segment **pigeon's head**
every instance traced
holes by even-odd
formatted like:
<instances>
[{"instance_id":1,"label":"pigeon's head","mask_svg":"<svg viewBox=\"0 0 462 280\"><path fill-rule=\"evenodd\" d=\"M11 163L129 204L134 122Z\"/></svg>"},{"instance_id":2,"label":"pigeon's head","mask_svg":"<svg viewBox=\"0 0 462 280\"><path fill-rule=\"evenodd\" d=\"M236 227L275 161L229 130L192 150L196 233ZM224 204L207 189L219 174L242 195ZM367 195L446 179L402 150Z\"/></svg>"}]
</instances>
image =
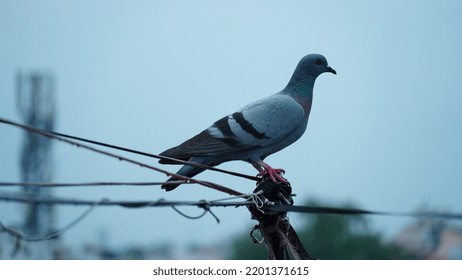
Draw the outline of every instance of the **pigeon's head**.
<instances>
[{"instance_id":1,"label":"pigeon's head","mask_svg":"<svg viewBox=\"0 0 462 280\"><path fill-rule=\"evenodd\" d=\"M302 58L299 63L297 67L296 72L299 71L302 76L312 76L316 77L323 73L328 72L335 74L336 74L336 71L328 65L327 59L322 55L318 54L309 54Z\"/></svg>"},{"instance_id":2,"label":"pigeon's head","mask_svg":"<svg viewBox=\"0 0 462 280\"><path fill-rule=\"evenodd\" d=\"M322 55L318 54L310 54L303 57L298 64L287 86L289 87L296 86L305 85L309 85L313 86L316 78L321 74L327 72L331 73L336 74L336 71L328 65L326 58Z\"/></svg>"}]
</instances>

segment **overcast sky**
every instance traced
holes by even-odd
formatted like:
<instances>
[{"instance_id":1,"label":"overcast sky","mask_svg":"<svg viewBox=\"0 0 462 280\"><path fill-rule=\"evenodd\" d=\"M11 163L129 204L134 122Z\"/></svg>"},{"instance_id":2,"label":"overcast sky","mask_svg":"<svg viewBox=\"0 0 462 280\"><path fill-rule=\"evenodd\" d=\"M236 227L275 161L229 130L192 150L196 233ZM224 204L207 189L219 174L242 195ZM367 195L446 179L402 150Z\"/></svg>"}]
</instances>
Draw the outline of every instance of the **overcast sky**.
<instances>
[{"instance_id":1,"label":"overcast sky","mask_svg":"<svg viewBox=\"0 0 462 280\"><path fill-rule=\"evenodd\" d=\"M266 159L271 166L284 168L297 196L296 205L310 198L318 198L328 202L351 201L366 209L389 211L412 211L422 207L462 212L462 51L462 1L75 1L0 1L0 117L21 121L16 106L14 77L18 71L46 70L55 74L56 82L57 131L154 153L158 153L191 137L222 117L253 101L281 90L287 83L299 59L309 53L322 53L339 75L324 74L316 81L313 105L307 131L297 143ZM209 215L199 220L187 220L170 209L125 209L100 207L63 237L64 242L76 245L86 242L97 242L103 232L109 245L196 242L207 244L229 239L234 235L249 231L252 224L246 208L214 210L222 222L217 225ZM117 181L163 181L165 176L145 169L57 142L54 147L54 180L58 182ZM190 200L223 198L227 195L195 185L185 185L168 194L156 187L91 187L56 190L56 195L73 198L98 199L102 198L143 200L147 199ZM18 157L21 147L21 131L0 123L0 181L19 181ZM225 185L246 193L253 191L253 182L208 171L198 177ZM17 204L0 202L0 220L7 225L18 225L23 212ZM412 220L397 218L373 218L374 226L391 234ZM65 225L86 209L79 207L59 207L57 214L58 227ZM220 165L224 168L255 175L256 171L248 163L234 162ZM187 208L183 210L192 215L200 213L199 209ZM296 226L302 226L298 215L291 215ZM155 160L130 156L157 165ZM166 166L171 171L176 171L177 166Z\"/></svg>"}]
</instances>

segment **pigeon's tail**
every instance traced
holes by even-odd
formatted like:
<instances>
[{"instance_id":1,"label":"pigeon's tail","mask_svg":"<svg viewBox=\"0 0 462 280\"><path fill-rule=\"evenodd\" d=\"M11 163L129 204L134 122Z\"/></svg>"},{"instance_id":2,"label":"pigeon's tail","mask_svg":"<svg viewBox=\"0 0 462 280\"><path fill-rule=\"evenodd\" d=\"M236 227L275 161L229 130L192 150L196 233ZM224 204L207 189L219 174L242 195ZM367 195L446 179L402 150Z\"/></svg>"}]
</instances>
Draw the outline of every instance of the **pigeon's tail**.
<instances>
[{"instance_id":1,"label":"pigeon's tail","mask_svg":"<svg viewBox=\"0 0 462 280\"><path fill-rule=\"evenodd\" d=\"M176 174L191 178L192 177L197 175L206 170L203 168L186 165L184 165L184 166L180 168ZM182 183L178 183L172 184L167 182L177 181L181 179L175 178L177 177L171 176L161 187L161 188L167 191L171 191L178 187ZM206 158L191 158L190 161L203 164L209 164Z\"/></svg>"}]
</instances>

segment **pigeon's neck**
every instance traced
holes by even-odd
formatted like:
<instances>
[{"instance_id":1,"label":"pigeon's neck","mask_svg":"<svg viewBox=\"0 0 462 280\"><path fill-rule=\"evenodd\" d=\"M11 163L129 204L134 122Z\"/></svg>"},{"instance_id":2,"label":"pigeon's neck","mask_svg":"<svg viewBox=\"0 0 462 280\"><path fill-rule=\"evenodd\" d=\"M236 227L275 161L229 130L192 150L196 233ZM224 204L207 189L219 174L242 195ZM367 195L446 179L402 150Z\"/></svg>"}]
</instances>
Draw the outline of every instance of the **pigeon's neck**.
<instances>
[{"instance_id":1,"label":"pigeon's neck","mask_svg":"<svg viewBox=\"0 0 462 280\"><path fill-rule=\"evenodd\" d=\"M315 79L294 79L294 77L292 77L288 84L283 91L284 92L293 96L297 98L309 100L311 100L313 95L313 91Z\"/></svg>"},{"instance_id":2,"label":"pigeon's neck","mask_svg":"<svg viewBox=\"0 0 462 280\"><path fill-rule=\"evenodd\" d=\"M305 113L305 117L308 118L312 104L314 83L315 79L310 79L306 80L299 80L293 83L290 82L282 92L289 95L297 101L303 108Z\"/></svg>"}]
</instances>

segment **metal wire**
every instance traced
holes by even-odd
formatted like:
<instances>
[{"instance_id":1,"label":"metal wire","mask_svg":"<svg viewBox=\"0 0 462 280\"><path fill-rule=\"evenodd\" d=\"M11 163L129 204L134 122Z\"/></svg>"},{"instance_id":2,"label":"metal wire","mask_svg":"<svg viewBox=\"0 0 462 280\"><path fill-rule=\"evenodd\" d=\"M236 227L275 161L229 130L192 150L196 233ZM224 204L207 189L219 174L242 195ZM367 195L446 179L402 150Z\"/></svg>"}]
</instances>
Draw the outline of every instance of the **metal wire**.
<instances>
[{"instance_id":1,"label":"metal wire","mask_svg":"<svg viewBox=\"0 0 462 280\"><path fill-rule=\"evenodd\" d=\"M118 155L92 147L87 145L70 140L47 132L37 128L17 123L6 119L0 118L0 122L14 126L25 130L29 132L35 133L49 138L58 140L72 145L92 151L101 154L123 161L127 162L165 174L184 181L196 183L206 187L214 189L232 195L240 195L243 194L230 188L214 183L200 180L184 176L170 172L154 166L150 165Z\"/></svg>"},{"instance_id":2,"label":"metal wire","mask_svg":"<svg viewBox=\"0 0 462 280\"><path fill-rule=\"evenodd\" d=\"M153 158L169 160L178 164L183 164L210 170L223 173L234 176L256 181L260 179L257 177L244 174L232 171L230 171L210 166L188 161L178 159L145 152L101 142L79 137L61 133L39 129L24 125L19 124L12 121L0 118L0 122L11 125L23 128L24 129L29 130L33 128L36 131L30 131L36 133L41 132L42 135L46 134L50 136L52 135L56 138L66 138L106 147L123 151L136 154Z\"/></svg>"},{"instance_id":3,"label":"metal wire","mask_svg":"<svg viewBox=\"0 0 462 280\"><path fill-rule=\"evenodd\" d=\"M99 206L117 206L131 208L177 206L203 206L205 201L168 201L164 199L161 199L153 201L123 201L119 200L115 201L105 198L98 201L78 199L74 199L50 197L44 198L31 197L22 195L18 195L2 192L0 195L0 201L6 201L24 203L35 203L59 205L90 206L96 203ZM253 204L254 203L251 201L227 202L215 201L207 202L210 207L228 207L230 206L235 207Z\"/></svg>"},{"instance_id":4,"label":"metal wire","mask_svg":"<svg viewBox=\"0 0 462 280\"><path fill-rule=\"evenodd\" d=\"M179 184L177 183L186 184L193 184L194 182L187 181L181 180L176 181L162 182L93 182L71 183L62 183L40 182L0 182L0 187L10 187L27 186L44 187L48 187L52 188L57 187L76 187L99 186L153 186L160 185Z\"/></svg>"}]
</instances>

